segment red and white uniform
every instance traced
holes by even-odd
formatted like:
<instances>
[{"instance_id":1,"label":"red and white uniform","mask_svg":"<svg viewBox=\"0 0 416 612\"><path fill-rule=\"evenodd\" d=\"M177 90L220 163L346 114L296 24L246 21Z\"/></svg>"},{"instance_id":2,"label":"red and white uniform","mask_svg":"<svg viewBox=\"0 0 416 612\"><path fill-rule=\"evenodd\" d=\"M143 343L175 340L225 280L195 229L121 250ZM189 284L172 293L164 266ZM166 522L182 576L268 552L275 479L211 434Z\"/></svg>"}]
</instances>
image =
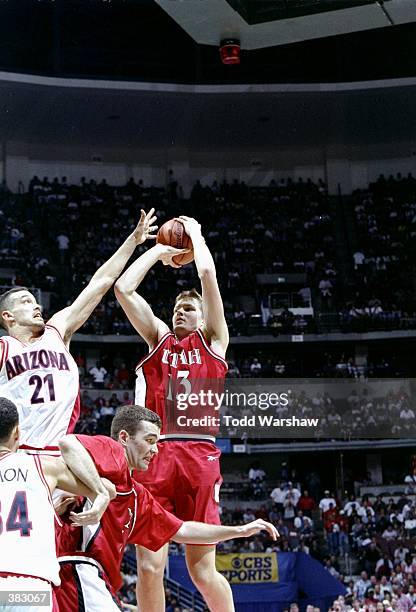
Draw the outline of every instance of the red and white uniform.
<instances>
[{"instance_id":1,"label":"red and white uniform","mask_svg":"<svg viewBox=\"0 0 416 612\"><path fill-rule=\"evenodd\" d=\"M135 402L156 412L162 419L162 444L159 444L159 453L152 461L147 472L134 472L134 478L145 485L162 506L183 520L193 520L215 524L220 524L218 509L219 489L222 482L219 463L220 451L214 444L217 426L191 428L178 426L177 418L181 413L173 399L178 392L186 394L204 391L222 392L227 368L227 362L212 350L201 331L197 330L181 340L172 333L165 334L157 345L137 366ZM185 409L182 413L190 417L205 416L218 417L218 411L203 405Z\"/></svg>"},{"instance_id":2,"label":"red and white uniform","mask_svg":"<svg viewBox=\"0 0 416 612\"><path fill-rule=\"evenodd\" d=\"M59 566L56 555L55 536L55 520L60 524L53 507L50 491L42 471L39 457L20 453L8 453L0 457L0 591L47 591L52 602L51 584L60 585ZM51 610L51 607L38 607L34 605L26 607L11 607L10 610Z\"/></svg>"},{"instance_id":3,"label":"red and white uniform","mask_svg":"<svg viewBox=\"0 0 416 612\"><path fill-rule=\"evenodd\" d=\"M184 411L178 410L174 398L177 394L199 393L205 391L221 392L227 371L227 362L212 350L200 329L184 337L181 341L171 331L162 337L154 349L140 361L136 369L137 377L136 381L135 400L136 405L144 406L156 412L162 420L162 434L161 439L181 439L185 438L200 439L215 441L215 428L205 427L191 433L189 426L180 427L177 422L177 417L181 415L190 416L191 406ZM191 416L203 415L216 416L209 406L197 406Z\"/></svg>"},{"instance_id":4,"label":"red and white uniform","mask_svg":"<svg viewBox=\"0 0 416 612\"><path fill-rule=\"evenodd\" d=\"M110 503L99 524L80 528L68 523L64 524L57 537L58 556L61 567L62 586L56 593L60 609L75 612L97 612L119 610L116 593L123 583L119 572L126 543L139 544L151 550L156 551L171 539L181 526L182 522L162 508L146 489L132 479L122 446L117 442L105 436L91 436L77 435L78 439L89 452L101 477L106 477L116 485L117 497Z\"/></svg>"},{"instance_id":5,"label":"red and white uniform","mask_svg":"<svg viewBox=\"0 0 416 612\"><path fill-rule=\"evenodd\" d=\"M66 434L72 432L79 415L79 375L77 365L65 346L59 333L53 326L47 325L41 337L33 343L25 344L10 336L3 336L0 341L3 345L3 355L0 365L0 384L2 396L14 402L18 409L21 434L21 448L28 450L33 449L44 449L52 453L59 453L58 442Z\"/></svg>"}]
</instances>

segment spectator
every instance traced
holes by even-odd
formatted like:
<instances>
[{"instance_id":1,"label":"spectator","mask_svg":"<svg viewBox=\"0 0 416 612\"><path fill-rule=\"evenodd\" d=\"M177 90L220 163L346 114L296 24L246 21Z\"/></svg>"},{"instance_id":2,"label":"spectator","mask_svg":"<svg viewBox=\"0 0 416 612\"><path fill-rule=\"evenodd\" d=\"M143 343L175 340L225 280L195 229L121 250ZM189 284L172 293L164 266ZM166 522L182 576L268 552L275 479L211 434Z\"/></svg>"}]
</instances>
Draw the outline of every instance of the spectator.
<instances>
[{"instance_id":1,"label":"spectator","mask_svg":"<svg viewBox=\"0 0 416 612\"><path fill-rule=\"evenodd\" d=\"M368 588L371 587L371 583L369 579L366 571L362 571L360 575L360 577L357 581L355 585L355 597L360 600L364 599L364 597L366 594Z\"/></svg>"},{"instance_id":2,"label":"spectator","mask_svg":"<svg viewBox=\"0 0 416 612\"><path fill-rule=\"evenodd\" d=\"M250 373L253 378L262 376L261 375L262 369L262 365L257 357L255 357L250 365Z\"/></svg>"},{"instance_id":3,"label":"spectator","mask_svg":"<svg viewBox=\"0 0 416 612\"><path fill-rule=\"evenodd\" d=\"M298 502L297 506L298 510L302 510L304 515L310 517L312 516L312 512L315 507L315 500L309 494L308 490L304 490Z\"/></svg>"},{"instance_id":4,"label":"spectator","mask_svg":"<svg viewBox=\"0 0 416 612\"><path fill-rule=\"evenodd\" d=\"M324 513L330 509L331 505L334 509L336 506L336 501L333 496L332 497L329 490L325 490L323 498L320 500L319 504L319 508L321 512L322 517Z\"/></svg>"},{"instance_id":5,"label":"spectator","mask_svg":"<svg viewBox=\"0 0 416 612\"><path fill-rule=\"evenodd\" d=\"M281 482L279 486L272 490L270 496L275 504L277 512L281 515L283 512L283 505L286 498L286 490L283 482Z\"/></svg>"},{"instance_id":6,"label":"spectator","mask_svg":"<svg viewBox=\"0 0 416 612\"><path fill-rule=\"evenodd\" d=\"M99 389L104 389L105 378L107 374L107 370L103 367L99 361L97 361L95 366L90 369L89 373L93 378L93 382L94 388Z\"/></svg>"},{"instance_id":7,"label":"spectator","mask_svg":"<svg viewBox=\"0 0 416 612\"><path fill-rule=\"evenodd\" d=\"M293 485L291 481L287 482L287 487L285 497L285 501L290 500L295 507L296 507L301 496L299 489L293 487Z\"/></svg>"}]
</instances>

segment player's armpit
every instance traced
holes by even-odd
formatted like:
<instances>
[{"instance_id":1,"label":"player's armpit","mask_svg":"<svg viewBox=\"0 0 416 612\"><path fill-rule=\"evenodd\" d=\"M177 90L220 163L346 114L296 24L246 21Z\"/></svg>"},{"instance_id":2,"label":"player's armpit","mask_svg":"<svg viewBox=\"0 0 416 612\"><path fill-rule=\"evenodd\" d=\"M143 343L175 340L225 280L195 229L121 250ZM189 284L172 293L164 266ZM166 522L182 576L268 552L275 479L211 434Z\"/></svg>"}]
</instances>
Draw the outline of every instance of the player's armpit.
<instances>
[{"instance_id":1,"label":"player's armpit","mask_svg":"<svg viewBox=\"0 0 416 612\"><path fill-rule=\"evenodd\" d=\"M42 456L40 459L44 475L52 492L56 488L62 489L62 490L75 495L86 496L93 496L96 494L73 474L61 457L48 457Z\"/></svg>"}]
</instances>

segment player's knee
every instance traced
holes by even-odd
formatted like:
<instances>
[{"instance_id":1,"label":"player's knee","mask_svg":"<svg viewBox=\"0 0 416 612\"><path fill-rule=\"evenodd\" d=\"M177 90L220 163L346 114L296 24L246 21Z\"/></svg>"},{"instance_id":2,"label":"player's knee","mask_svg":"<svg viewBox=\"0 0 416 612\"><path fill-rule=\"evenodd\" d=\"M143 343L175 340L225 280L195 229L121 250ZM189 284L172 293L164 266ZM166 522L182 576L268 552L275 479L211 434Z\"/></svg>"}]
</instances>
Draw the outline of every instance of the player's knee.
<instances>
[{"instance_id":1,"label":"player's knee","mask_svg":"<svg viewBox=\"0 0 416 612\"><path fill-rule=\"evenodd\" d=\"M138 583L143 580L148 581L163 580L164 572L164 565L151 560L146 559L140 561L137 567Z\"/></svg>"},{"instance_id":2,"label":"player's knee","mask_svg":"<svg viewBox=\"0 0 416 612\"><path fill-rule=\"evenodd\" d=\"M216 571L215 567L195 567L193 568L189 568L189 572L192 580L199 590L203 591L209 589L210 585L212 586L213 582L219 579L221 580L221 575Z\"/></svg>"}]
</instances>

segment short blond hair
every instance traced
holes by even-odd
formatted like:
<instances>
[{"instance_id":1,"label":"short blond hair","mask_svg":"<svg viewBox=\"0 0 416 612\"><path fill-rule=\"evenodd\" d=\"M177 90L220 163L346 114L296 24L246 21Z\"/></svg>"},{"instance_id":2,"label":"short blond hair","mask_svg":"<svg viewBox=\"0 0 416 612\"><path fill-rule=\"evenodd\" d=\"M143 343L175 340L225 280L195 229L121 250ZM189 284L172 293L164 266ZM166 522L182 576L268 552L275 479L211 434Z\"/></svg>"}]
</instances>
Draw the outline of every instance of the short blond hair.
<instances>
[{"instance_id":1,"label":"short blond hair","mask_svg":"<svg viewBox=\"0 0 416 612\"><path fill-rule=\"evenodd\" d=\"M175 299L175 306L178 301L179 301L183 299L189 298L197 300L200 304L201 310L203 306L203 300L201 294L194 288L193 288L189 290L185 290L178 294L176 298Z\"/></svg>"}]
</instances>

